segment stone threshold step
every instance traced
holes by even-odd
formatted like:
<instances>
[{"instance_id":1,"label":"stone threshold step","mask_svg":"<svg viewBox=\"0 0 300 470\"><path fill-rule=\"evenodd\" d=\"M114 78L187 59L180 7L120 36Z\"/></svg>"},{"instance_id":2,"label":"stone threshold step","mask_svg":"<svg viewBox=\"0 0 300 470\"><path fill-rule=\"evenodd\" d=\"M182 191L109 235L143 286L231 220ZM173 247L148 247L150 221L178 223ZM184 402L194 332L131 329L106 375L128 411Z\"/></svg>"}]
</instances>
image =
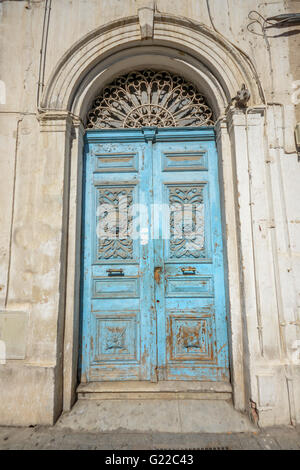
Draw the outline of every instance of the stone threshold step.
<instances>
[{"instance_id":1,"label":"stone threshold step","mask_svg":"<svg viewBox=\"0 0 300 470\"><path fill-rule=\"evenodd\" d=\"M127 432L142 433L148 432L155 433L217 433L258 431L250 422L247 416L234 409L232 402L228 400L196 400L192 399L176 400L163 399L143 400L86 400L78 399L71 411L63 413L56 424L56 428L84 432L117 432L120 436L123 432L125 441Z\"/></svg>"},{"instance_id":2,"label":"stone threshold step","mask_svg":"<svg viewBox=\"0 0 300 470\"><path fill-rule=\"evenodd\" d=\"M208 382L166 381L155 383L147 382L130 381L126 382L101 382L81 383L77 389L78 399L104 399L108 400L121 399L193 399L217 400L215 399L227 400L232 398L232 389L230 383L222 382Z\"/></svg>"}]
</instances>

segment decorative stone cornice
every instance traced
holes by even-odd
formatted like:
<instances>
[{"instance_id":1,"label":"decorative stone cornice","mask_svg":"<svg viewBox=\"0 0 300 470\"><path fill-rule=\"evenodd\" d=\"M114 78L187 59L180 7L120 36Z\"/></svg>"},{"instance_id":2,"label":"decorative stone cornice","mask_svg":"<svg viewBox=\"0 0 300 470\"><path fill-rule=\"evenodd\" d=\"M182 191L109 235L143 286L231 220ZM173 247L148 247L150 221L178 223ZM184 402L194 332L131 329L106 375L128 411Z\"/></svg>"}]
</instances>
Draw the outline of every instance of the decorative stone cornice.
<instances>
[{"instance_id":1,"label":"decorative stone cornice","mask_svg":"<svg viewBox=\"0 0 300 470\"><path fill-rule=\"evenodd\" d=\"M232 106L227 110L226 117L227 124L229 130L234 126L243 126L258 125L258 118L261 119L264 115L267 107L263 106L248 107L250 108L243 109Z\"/></svg>"},{"instance_id":2,"label":"decorative stone cornice","mask_svg":"<svg viewBox=\"0 0 300 470\"><path fill-rule=\"evenodd\" d=\"M40 110L37 116L37 118L40 124L41 132L71 132L73 127L77 127L82 126L82 122L80 118L65 110L52 110L42 111Z\"/></svg>"}]
</instances>

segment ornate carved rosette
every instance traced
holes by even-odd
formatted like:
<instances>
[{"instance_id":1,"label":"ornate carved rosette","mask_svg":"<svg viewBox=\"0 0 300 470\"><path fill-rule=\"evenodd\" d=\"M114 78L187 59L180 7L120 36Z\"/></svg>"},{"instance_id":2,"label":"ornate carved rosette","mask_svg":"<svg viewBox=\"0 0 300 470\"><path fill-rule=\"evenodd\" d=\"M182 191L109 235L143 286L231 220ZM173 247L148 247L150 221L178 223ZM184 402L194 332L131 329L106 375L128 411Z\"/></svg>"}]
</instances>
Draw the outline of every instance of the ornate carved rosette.
<instances>
[{"instance_id":1,"label":"ornate carved rosette","mask_svg":"<svg viewBox=\"0 0 300 470\"><path fill-rule=\"evenodd\" d=\"M125 338L126 328L124 327L110 327L107 329L106 344L106 350L120 350L125 349Z\"/></svg>"},{"instance_id":2,"label":"ornate carved rosette","mask_svg":"<svg viewBox=\"0 0 300 470\"><path fill-rule=\"evenodd\" d=\"M94 101L88 114L86 128L91 129L116 128L139 128L145 126L168 127L203 126L214 125L213 114L204 97L195 89L194 85L186 81L180 76L171 74L166 71L159 71L146 70L144 71L135 71L118 78L111 84L105 87L102 92Z\"/></svg>"},{"instance_id":3,"label":"ornate carved rosette","mask_svg":"<svg viewBox=\"0 0 300 470\"><path fill-rule=\"evenodd\" d=\"M205 352L206 348L205 341L206 337L206 333L205 322L199 321L197 327L190 327L182 325L179 331L179 341L181 346L187 351L191 349L201 350L201 352Z\"/></svg>"}]
</instances>

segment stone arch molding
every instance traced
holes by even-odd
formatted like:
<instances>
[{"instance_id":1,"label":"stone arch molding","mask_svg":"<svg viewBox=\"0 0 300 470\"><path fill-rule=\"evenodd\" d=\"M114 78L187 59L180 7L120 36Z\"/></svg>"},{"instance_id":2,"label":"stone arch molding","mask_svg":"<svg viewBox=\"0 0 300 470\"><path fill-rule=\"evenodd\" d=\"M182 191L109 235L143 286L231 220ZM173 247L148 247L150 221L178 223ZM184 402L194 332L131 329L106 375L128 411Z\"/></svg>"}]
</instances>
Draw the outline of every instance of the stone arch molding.
<instances>
[{"instance_id":1,"label":"stone arch molding","mask_svg":"<svg viewBox=\"0 0 300 470\"><path fill-rule=\"evenodd\" d=\"M263 93L255 71L244 55L222 36L204 25L181 17L176 17L164 14L155 14L153 35L151 39L142 40L138 16L129 17L112 22L93 31L74 44L62 57L50 77L41 102L41 111L60 111L69 112L83 119L96 93L113 78L134 68L145 67L163 68L176 73L180 72L187 79L194 82L200 92L206 95L217 117L222 115L230 101L244 82L251 94L249 105L259 105L263 99Z\"/></svg>"}]
</instances>

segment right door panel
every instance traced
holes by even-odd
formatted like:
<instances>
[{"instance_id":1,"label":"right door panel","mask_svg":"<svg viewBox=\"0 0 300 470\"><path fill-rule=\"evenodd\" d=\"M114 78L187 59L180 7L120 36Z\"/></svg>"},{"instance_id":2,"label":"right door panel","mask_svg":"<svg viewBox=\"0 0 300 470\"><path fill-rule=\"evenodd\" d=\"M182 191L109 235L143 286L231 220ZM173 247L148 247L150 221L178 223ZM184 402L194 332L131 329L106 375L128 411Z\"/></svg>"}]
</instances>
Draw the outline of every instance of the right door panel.
<instances>
[{"instance_id":1,"label":"right door panel","mask_svg":"<svg viewBox=\"0 0 300 470\"><path fill-rule=\"evenodd\" d=\"M154 266L162 272L155 280L155 297L157 317L157 374L159 380L182 380L223 381L229 380L227 330L222 236L216 143L206 142L155 143L153 149L154 215Z\"/></svg>"}]
</instances>

